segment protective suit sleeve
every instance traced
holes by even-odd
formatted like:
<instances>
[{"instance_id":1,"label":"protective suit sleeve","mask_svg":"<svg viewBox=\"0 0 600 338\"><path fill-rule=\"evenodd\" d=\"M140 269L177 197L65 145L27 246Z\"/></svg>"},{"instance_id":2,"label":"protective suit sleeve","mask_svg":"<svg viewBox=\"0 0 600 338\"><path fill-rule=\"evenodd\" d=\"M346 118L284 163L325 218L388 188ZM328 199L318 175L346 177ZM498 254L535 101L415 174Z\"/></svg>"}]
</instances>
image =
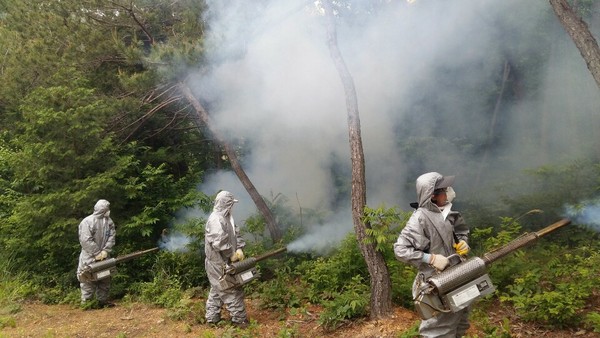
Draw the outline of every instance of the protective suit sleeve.
<instances>
[{"instance_id":1,"label":"protective suit sleeve","mask_svg":"<svg viewBox=\"0 0 600 338\"><path fill-rule=\"evenodd\" d=\"M430 240L425 234L423 230L424 226L420 224L421 222L417 214L413 214L400 234L394 246L394 253L397 259L404 262L412 265L418 268L419 266L428 264L424 260L424 256L427 252L430 244Z\"/></svg>"},{"instance_id":2,"label":"protective suit sleeve","mask_svg":"<svg viewBox=\"0 0 600 338\"><path fill-rule=\"evenodd\" d=\"M116 241L116 228L113 221L109 217L108 222L109 232L107 241L103 248L103 250L109 252L107 253L111 253Z\"/></svg>"},{"instance_id":3,"label":"protective suit sleeve","mask_svg":"<svg viewBox=\"0 0 600 338\"><path fill-rule=\"evenodd\" d=\"M452 211L448 217L454 228L454 233L458 239L464 241L468 243L469 232L469 226L465 222L460 212Z\"/></svg>"},{"instance_id":4,"label":"protective suit sleeve","mask_svg":"<svg viewBox=\"0 0 600 338\"><path fill-rule=\"evenodd\" d=\"M236 239L237 245L237 249L243 249L246 245L246 243L244 239L241 234L239 227L236 224L235 229Z\"/></svg>"},{"instance_id":5,"label":"protective suit sleeve","mask_svg":"<svg viewBox=\"0 0 600 338\"><path fill-rule=\"evenodd\" d=\"M79 228L79 239L82 249L90 256L95 256L99 254L102 250L96 243L94 238L94 234L92 233L92 229L93 223L87 218L80 223Z\"/></svg>"}]
</instances>

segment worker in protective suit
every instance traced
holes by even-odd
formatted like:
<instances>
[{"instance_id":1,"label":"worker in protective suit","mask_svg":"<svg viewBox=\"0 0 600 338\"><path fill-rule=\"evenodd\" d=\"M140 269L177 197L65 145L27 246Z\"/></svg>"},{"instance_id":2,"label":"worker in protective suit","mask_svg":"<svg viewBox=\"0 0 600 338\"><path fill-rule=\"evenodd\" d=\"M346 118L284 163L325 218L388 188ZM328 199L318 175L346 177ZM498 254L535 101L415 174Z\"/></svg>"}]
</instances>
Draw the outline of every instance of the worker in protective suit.
<instances>
[{"instance_id":1,"label":"worker in protective suit","mask_svg":"<svg viewBox=\"0 0 600 338\"><path fill-rule=\"evenodd\" d=\"M443 271L449 264L447 257L456 253L462 256L466 255L470 249L467 243L469 230L460 213L452 210L452 201L455 196L452 186L455 176L443 176L435 171L421 175L416 181L416 188L418 200L418 205L400 234L394 246L394 252L397 259L417 267L419 271L413 284L412 292L414 298L416 298L419 287L428 278L438 271ZM419 332L421 337L462 337L470 326L468 320L469 309L468 307L456 313L441 313L427 320L423 320L420 325Z\"/></svg>"},{"instance_id":2,"label":"worker in protective suit","mask_svg":"<svg viewBox=\"0 0 600 338\"><path fill-rule=\"evenodd\" d=\"M107 200L101 199L95 204L93 213L82 220L78 229L79 239L82 249L79 258L79 262L77 272L77 277L80 282L82 306L85 306L86 302L91 301L95 295L100 307L115 306L108 301L111 278L106 278L98 281L86 282L81 281L80 276L85 266L94 262L103 260L108 258L115 244L115 238L116 234L115 225L110 216L110 204Z\"/></svg>"},{"instance_id":3,"label":"worker in protective suit","mask_svg":"<svg viewBox=\"0 0 600 338\"><path fill-rule=\"evenodd\" d=\"M231 211L234 203L238 202L229 191L220 191L215 198L213 210L207 221L205 231L205 269L211 286L206 303L206 321L210 324L217 324L221 319L221 310L224 304L229 313L233 324L243 328L248 326L248 320L244 302L244 293L241 285L227 290L220 290L219 280L224 274L225 265L244 259L243 249L246 241L241 237L239 229L234 221Z\"/></svg>"}]
</instances>

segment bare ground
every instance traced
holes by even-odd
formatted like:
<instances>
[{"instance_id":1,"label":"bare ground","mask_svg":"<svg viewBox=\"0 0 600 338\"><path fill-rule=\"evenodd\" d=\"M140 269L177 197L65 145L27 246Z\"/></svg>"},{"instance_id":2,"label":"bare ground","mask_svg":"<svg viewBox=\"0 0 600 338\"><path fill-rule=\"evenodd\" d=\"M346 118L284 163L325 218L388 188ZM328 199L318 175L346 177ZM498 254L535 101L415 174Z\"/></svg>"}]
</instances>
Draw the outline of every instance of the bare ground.
<instances>
[{"instance_id":1,"label":"bare ground","mask_svg":"<svg viewBox=\"0 0 600 338\"><path fill-rule=\"evenodd\" d=\"M216 327L195 323L188 318L184 320L172 320L166 309L138 303L118 303L116 307L85 311L70 305L47 305L36 303L26 303L22 305L22 310L14 315L14 327L8 326L0 330L0 337L119 337L123 338L140 337L269 337L354 337L358 338L377 337L398 337L416 324L420 320L413 311L395 306L393 315L389 318L376 321L358 320L347 323L334 332L327 332L318 323L320 308L315 306L291 313L279 313L275 311L259 309L255 301L247 299L246 303L252 324L246 329L242 330L226 324ZM490 325L501 325L504 318L508 318L511 324L510 331L512 337L578 337L583 338L600 337L600 334L579 330L553 331L521 323L509 309L494 306L494 311L489 311ZM483 337L487 336L479 329L473 326L468 333L470 337Z\"/></svg>"}]
</instances>

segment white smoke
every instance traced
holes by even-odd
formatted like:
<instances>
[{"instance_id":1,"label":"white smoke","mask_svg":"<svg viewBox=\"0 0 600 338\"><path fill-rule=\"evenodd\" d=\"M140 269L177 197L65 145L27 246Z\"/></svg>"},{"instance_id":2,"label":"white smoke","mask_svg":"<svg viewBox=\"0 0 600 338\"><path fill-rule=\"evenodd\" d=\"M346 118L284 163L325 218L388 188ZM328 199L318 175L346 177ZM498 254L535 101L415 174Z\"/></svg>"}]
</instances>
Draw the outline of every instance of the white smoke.
<instances>
[{"instance_id":1,"label":"white smoke","mask_svg":"<svg viewBox=\"0 0 600 338\"><path fill-rule=\"evenodd\" d=\"M307 229L308 234L288 244L287 249L289 252L296 253L309 252L322 255L326 255L336 248L340 242L353 228L352 221L348 213L339 213L333 216L331 223L324 224L316 226L312 226Z\"/></svg>"},{"instance_id":2,"label":"white smoke","mask_svg":"<svg viewBox=\"0 0 600 338\"><path fill-rule=\"evenodd\" d=\"M192 242L192 238L188 236L178 232L172 232L174 233L163 234L159 240L158 245L160 249L165 250L171 252L188 252L189 250L188 245Z\"/></svg>"},{"instance_id":3,"label":"white smoke","mask_svg":"<svg viewBox=\"0 0 600 338\"><path fill-rule=\"evenodd\" d=\"M575 223L585 226L594 231L600 232L600 201L587 201L576 206L571 205L565 206L565 215Z\"/></svg>"},{"instance_id":4,"label":"white smoke","mask_svg":"<svg viewBox=\"0 0 600 338\"><path fill-rule=\"evenodd\" d=\"M526 87L528 79L522 79L522 98L514 101L503 99L498 119L506 134L498 135L502 141L485 163L481 163L481 153L467 159L467 152L458 145L441 144L420 150L433 154L417 162L414 155L397 147L407 137L422 140L441 138L459 140L474 137L484 140L490 128L489 96L496 88L505 63L504 51L534 48L535 37L542 21L554 15L545 1L498 0L466 1L447 1L385 2L385 10L338 20L338 43L357 89L367 176L367 199L369 206L396 205L409 210L408 203L415 199L414 182L417 176L430 170L457 176L455 189L467 199L473 190L474 177L481 173L479 192L503 178L518 176L523 169L584 156L595 151L599 121L596 117L600 101L597 88L575 46L557 21L548 34L553 34L552 57L538 75L546 84L534 91ZM303 209L328 210L331 215L347 215L343 218L325 220L326 225L313 228L327 234L310 236L297 247L327 247L352 230L349 203L334 195L336 186L331 170L334 165L349 168L350 160L345 99L343 88L326 44L326 29L312 2L297 0L229 1L209 0L206 21L211 29L206 40L209 64L188 82L205 104L217 129L231 141L241 140L251 148L242 158L244 169L261 195L278 194L296 198ZM256 211L250 198L234 173L222 171L207 177L200 189L210 195L221 189L231 191L240 201L232 212L238 224ZM370 1L350 1L352 8L367 8Z\"/></svg>"}]
</instances>

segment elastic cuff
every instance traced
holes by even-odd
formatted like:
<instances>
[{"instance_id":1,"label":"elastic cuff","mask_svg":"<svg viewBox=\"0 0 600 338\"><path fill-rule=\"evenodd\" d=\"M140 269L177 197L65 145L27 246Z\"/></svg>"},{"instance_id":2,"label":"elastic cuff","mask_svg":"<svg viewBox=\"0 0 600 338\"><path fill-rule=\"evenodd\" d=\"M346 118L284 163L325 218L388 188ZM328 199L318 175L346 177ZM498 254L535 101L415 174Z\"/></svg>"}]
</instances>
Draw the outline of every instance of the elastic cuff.
<instances>
[{"instance_id":1,"label":"elastic cuff","mask_svg":"<svg viewBox=\"0 0 600 338\"><path fill-rule=\"evenodd\" d=\"M430 263L431 255L432 254L424 253L422 258L422 262L428 264Z\"/></svg>"}]
</instances>

